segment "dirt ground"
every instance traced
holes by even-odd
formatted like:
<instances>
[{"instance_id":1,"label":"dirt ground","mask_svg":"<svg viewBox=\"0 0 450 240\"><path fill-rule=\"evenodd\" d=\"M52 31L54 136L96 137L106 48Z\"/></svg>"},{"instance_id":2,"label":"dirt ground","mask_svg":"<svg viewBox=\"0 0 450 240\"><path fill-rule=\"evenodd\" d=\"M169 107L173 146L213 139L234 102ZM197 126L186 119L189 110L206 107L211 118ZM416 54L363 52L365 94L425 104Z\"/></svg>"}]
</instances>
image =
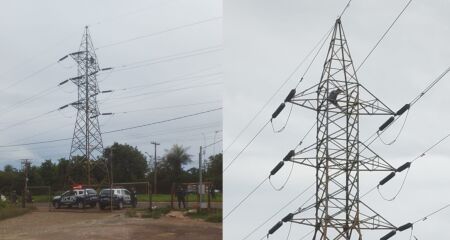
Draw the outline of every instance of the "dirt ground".
<instances>
[{"instance_id":1,"label":"dirt ground","mask_svg":"<svg viewBox=\"0 0 450 240\"><path fill-rule=\"evenodd\" d=\"M40 211L35 211L26 215L0 221L0 239L5 240L80 240L97 240L101 239L114 240L142 240L146 239L157 240L173 240L177 239L190 240L211 240L222 239L222 224L205 222L201 220L180 217L175 214L170 214L159 219L141 218L130 218L124 216L124 211L111 213L107 212L83 212L79 211L51 212L42 210Z\"/></svg>"}]
</instances>

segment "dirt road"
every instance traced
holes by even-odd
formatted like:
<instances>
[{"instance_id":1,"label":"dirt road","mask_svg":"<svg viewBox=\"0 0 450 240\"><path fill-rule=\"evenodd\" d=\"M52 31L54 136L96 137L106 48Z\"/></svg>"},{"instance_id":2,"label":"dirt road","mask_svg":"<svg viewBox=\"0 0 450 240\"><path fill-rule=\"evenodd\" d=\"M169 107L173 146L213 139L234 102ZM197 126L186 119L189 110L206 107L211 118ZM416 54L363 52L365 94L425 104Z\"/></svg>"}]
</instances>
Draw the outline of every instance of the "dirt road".
<instances>
[{"instance_id":1,"label":"dirt road","mask_svg":"<svg viewBox=\"0 0 450 240\"><path fill-rule=\"evenodd\" d=\"M77 240L97 240L101 239L114 240L142 240L146 239L157 240L173 240L177 239L190 240L211 240L222 239L222 224L210 223L199 220L195 220L187 218L169 217L166 216L159 219L139 218L129 218L124 216L124 211L111 213L105 212L58 212L36 211L25 215L10 219L4 220L0 222L0 239L5 240Z\"/></svg>"}]
</instances>

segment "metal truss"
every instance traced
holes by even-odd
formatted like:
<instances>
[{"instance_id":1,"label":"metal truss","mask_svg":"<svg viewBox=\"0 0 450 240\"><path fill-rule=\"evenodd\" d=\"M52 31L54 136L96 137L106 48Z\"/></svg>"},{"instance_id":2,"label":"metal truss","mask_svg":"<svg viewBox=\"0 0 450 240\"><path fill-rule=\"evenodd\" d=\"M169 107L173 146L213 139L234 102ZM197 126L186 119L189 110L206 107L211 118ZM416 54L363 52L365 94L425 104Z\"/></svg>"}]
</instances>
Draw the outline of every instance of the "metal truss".
<instances>
[{"instance_id":1,"label":"metal truss","mask_svg":"<svg viewBox=\"0 0 450 240\"><path fill-rule=\"evenodd\" d=\"M74 157L83 157L82 162L86 164L87 178L88 185L91 185L91 170L92 172L91 162L103 154L103 144L98 117L100 114L98 107L96 96L100 93L96 76L100 70L95 52L87 25L82 40L79 51L69 54L78 64L78 76L69 79L78 87L78 101L72 104L77 110L77 114L73 136L69 159L73 160Z\"/></svg>"},{"instance_id":2,"label":"metal truss","mask_svg":"<svg viewBox=\"0 0 450 240\"><path fill-rule=\"evenodd\" d=\"M313 239L348 239L362 239L361 230L388 229L395 229L395 226L359 200L359 177L360 171L395 171L392 166L361 142L359 134L360 115L391 115L395 113L359 83L355 71L345 35L342 27L341 20L337 19L321 77L319 83L293 96L288 102L316 111L317 130L315 143L297 152L289 161L316 168L316 194L315 203L296 212L292 222L311 226L315 228Z\"/></svg>"}]
</instances>

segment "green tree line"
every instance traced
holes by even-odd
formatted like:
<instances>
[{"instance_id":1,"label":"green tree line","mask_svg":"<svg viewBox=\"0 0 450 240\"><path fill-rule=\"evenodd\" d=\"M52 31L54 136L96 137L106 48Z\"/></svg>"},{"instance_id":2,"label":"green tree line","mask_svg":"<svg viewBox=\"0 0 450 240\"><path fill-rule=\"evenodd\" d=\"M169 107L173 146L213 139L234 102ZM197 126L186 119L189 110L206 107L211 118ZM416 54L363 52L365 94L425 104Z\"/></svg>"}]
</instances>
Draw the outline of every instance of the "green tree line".
<instances>
[{"instance_id":1,"label":"green tree line","mask_svg":"<svg viewBox=\"0 0 450 240\"><path fill-rule=\"evenodd\" d=\"M107 185L109 182L111 164L113 178L116 183L143 181L148 181L153 184L154 165L153 160L151 163L141 151L135 147L125 144L114 143L113 145L104 149L103 155L96 160L91 160L90 164L91 168L91 184L102 185ZM74 184L87 184L87 162L81 157L77 156L70 160L63 158L53 161L50 159L44 161L38 165L32 165L29 170L28 177L28 186L50 186L53 192L68 190ZM157 183L158 193L171 193L172 184L191 182L198 182L199 175L199 171L198 167L186 168L190 164L194 162L193 157L187 153L188 148L178 145L174 145L169 149L167 149L161 159L158 159L157 170ZM0 170L0 194L9 195L13 190L21 194L24 184L24 173L22 169L16 169L10 165L6 165L3 170ZM205 167L203 171L204 181L212 182L215 189L222 190L222 154L218 154L210 157L205 162Z\"/></svg>"}]
</instances>

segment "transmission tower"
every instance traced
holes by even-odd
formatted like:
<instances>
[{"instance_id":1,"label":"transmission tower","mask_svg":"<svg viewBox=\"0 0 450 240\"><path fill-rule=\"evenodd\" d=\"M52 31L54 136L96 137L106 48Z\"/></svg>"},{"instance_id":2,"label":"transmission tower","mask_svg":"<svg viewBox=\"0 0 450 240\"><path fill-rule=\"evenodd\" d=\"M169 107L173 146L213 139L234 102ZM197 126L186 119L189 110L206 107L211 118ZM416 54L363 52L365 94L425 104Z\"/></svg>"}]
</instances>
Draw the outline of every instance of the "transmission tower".
<instances>
[{"instance_id":1,"label":"transmission tower","mask_svg":"<svg viewBox=\"0 0 450 240\"><path fill-rule=\"evenodd\" d=\"M359 83L342 26L341 20L337 18L333 31L321 78L319 83L299 93L292 90L285 101L316 111L317 130L315 143L298 151L290 151L284 160L315 168L316 172L316 184L315 203L305 207L287 216L283 220L314 227L314 234L313 239L347 239L362 239L362 230L393 230L397 228L365 204L360 200L359 181L360 172L367 171L396 171L393 167L373 151L369 149L367 145L360 141L359 129L360 115L395 115L395 113Z\"/></svg>"},{"instance_id":2,"label":"transmission tower","mask_svg":"<svg viewBox=\"0 0 450 240\"><path fill-rule=\"evenodd\" d=\"M103 145L98 116L101 115L98 106L96 96L100 93L96 76L98 72L106 69L100 69L92 42L88 27L86 25L79 51L69 54L61 59L60 61L70 56L75 60L78 65L78 76L69 79L78 87L78 100L70 105L74 106L77 110L77 115L73 135L69 159L73 161L73 157L79 156L83 157L82 161L86 168L88 185L91 185L91 162L103 154Z\"/></svg>"}]
</instances>

